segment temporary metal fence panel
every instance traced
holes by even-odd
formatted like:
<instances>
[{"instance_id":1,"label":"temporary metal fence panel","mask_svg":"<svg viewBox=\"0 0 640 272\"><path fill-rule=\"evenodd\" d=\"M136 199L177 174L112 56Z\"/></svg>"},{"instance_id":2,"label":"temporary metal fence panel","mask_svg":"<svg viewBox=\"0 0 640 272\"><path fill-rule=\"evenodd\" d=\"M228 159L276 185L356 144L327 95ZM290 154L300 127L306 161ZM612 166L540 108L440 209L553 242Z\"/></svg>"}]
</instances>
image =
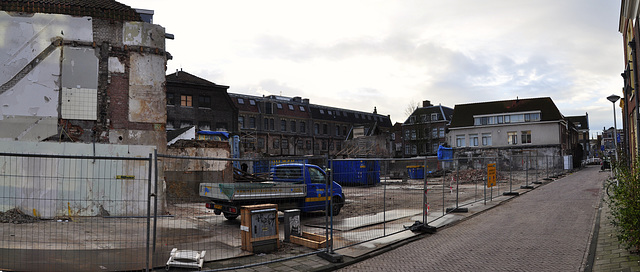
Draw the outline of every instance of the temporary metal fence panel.
<instances>
[{"instance_id":1,"label":"temporary metal fence panel","mask_svg":"<svg viewBox=\"0 0 640 272\"><path fill-rule=\"evenodd\" d=\"M403 231L417 221L422 221L424 191L425 187L424 178L418 179L410 178L407 171L407 166L424 166L425 158L416 159L348 159L330 160L329 164L334 171L333 175L335 180L342 185L342 189L346 198L346 202L340 214L333 217L333 249L338 249L360 244L382 237Z\"/></svg>"},{"instance_id":2,"label":"temporary metal fence panel","mask_svg":"<svg viewBox=\"0 0 640 272\"><path fill-rule=\"evenodd\" d=\"M272 158L261 160L246 160L158 155L158 170L163 171L166 185L166 214L158 214L153 246L154 260L154 267L160 267L167 259L172 249L201 251L205 251L205 269L227 269L253 266L314 253L325 250L327 243L308 243L302 245L284 241L284 224L280 221L276 222L278 227L279 247L274 249L263 241L250 241L247 235L257 230L247 223L244 216L230 213L245 206L260 204L276 204L279 210L298 209L302 211L300 226L302 232L323 238L327 236L327 213L325 213L326 201L321 200L326 196L325 179L313 181L307 186L298 182L302 179L315 179L306 171L300 171L299 168L284 166L282 164L311 163L321 166L327 166L326 157ZM207 208L207 204L224 206L221 214L215 214L213 209ZM233 168L234 165L247 165L246 169ZM207 198L199 195L200 190L206 190ZM270 225L263 221L259 226ZM274 182L274 174L279 182ZM219 201L212 201L213 197Z\"/></svg>"},{"instance_id":3,"label":"temporary metal fence panel","mask_svg":"<svg viewBox=\"0 0 640 272\"><path fill-rule=\"evenodd\" d=\"M148 258L144 255L148 242L148 190L151 177L151 157L101 157L21 154L0 153L0 270L35 271L83 271L98 270L107 271L140 270L148 267Z\"/></svg>"}]
</instances>

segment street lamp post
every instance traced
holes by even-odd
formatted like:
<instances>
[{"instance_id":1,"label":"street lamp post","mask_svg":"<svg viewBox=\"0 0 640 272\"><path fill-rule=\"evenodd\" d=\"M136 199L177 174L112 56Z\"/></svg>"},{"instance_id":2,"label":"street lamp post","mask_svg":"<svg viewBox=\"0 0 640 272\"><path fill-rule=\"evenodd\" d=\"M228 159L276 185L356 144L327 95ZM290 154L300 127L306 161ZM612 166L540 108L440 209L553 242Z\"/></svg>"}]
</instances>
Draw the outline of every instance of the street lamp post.
<instances>
[{"instance_id":1,"label":"street lamp post","mask_svg":"<svg viewBox=\"0 0 640 272\"><path fill-rule=\"evenodd\" d=\"M617 131L616 117L615 110L615 102L617 102L620 98L621 97L614 94L611 95L606 98L611 102L612 102L613 107L614 125L614 132L613 136L615 147L615 153L616 161L618 161L618 154Z\"/></svg>"}]
</instances>

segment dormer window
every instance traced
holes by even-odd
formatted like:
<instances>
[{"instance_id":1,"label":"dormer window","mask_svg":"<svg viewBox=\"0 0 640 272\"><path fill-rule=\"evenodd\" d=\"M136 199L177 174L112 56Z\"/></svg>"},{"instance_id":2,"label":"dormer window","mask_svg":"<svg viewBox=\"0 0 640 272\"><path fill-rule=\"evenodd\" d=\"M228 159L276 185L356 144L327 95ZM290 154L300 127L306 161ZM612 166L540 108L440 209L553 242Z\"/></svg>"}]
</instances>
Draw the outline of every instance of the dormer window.
<instances>
[{"instance_id":1,"label":"dormer window","mask_svg":"<svg viewBox=\"0 0 640 272\"><path fill-rule=\"evenodd\" d=\"M238 102L238 104L244 104L244 99L242 98L237 98Z\"/></svg>"}]
</instances>

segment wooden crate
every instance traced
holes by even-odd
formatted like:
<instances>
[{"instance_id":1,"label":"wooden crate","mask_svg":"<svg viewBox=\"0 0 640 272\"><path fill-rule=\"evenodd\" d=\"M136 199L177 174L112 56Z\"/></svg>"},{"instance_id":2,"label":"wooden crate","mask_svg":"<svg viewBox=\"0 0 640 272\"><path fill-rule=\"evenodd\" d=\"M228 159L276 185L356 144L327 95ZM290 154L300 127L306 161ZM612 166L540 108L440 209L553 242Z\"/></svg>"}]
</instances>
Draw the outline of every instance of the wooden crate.
<instances>
[{"instance_id":1,"label":"wooden crate","mask_svg":"<svg viewBox=\"0 0 640 272\"><path fill-rule=\"evenodd\" d=\"M295 244L301 245L309 248L316 249L326 247L327 243L326 237L324 235L320 235L302 231L302 237L294 236L290 236L290 241Z\"/></svg>"}]
</instances>

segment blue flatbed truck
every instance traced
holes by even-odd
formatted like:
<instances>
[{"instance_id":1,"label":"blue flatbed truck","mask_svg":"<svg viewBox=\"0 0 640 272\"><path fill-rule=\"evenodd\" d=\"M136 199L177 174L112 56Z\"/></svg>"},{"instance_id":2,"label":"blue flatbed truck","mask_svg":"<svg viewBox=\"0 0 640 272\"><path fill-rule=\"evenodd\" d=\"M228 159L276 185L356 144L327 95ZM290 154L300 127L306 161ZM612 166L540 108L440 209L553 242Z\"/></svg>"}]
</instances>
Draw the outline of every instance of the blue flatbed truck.
<instances>
[{"instance_id":1,"label":"blue flatbed truck","mask_svg":"<svg viewBox=\"0 0 640 272\"><path fill-rule=\"evenodd\" d=\"M327 201L333 201L332 206L333 215L338 215L345 202L345 198L341 186L332 180L332 193L328 195L327 180L327 173L319 167L311 164L293 163L290 164L282 164L273 166L270 171L271 181L250 183L200 183L199 188L199 195L210 200L206 203L206 207L213 210L216 215L223 214L225 218L232 220L240 216L240 207L248 205L265 204L278 204L278 210L299 209L303 212L326 211Z\"/></svg>"}]
</instances>

